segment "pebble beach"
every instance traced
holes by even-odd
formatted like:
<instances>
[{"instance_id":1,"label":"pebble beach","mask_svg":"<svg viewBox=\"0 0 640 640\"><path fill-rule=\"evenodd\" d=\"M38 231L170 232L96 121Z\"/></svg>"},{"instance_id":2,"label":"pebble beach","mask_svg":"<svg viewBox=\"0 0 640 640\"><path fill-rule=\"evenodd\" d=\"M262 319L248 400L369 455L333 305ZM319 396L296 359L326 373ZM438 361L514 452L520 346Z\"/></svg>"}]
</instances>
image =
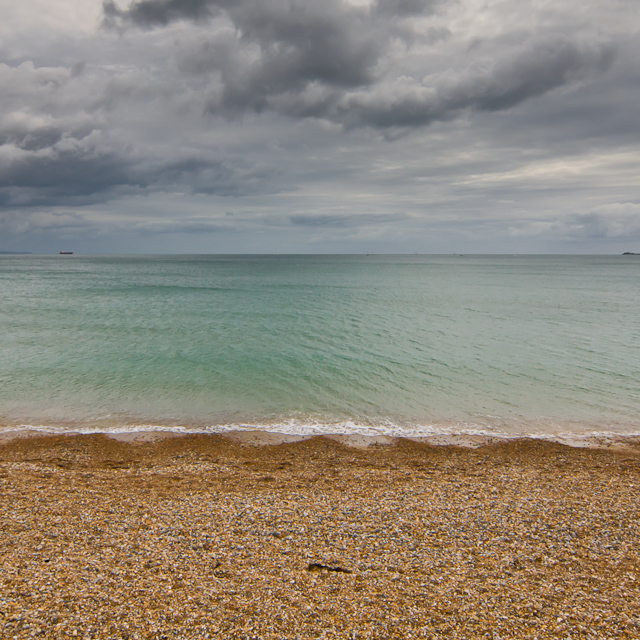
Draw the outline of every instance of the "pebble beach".
<instances>
[{"instance_id":1,"label":"pebble beach","mask_svg":"<svg viewBox=\"0 0 640 640\"><path fill-rule=\"evenodd\" d=\"M324 437L264 444L214 435L119 440L101 435L17 437L0 442L0 638L125 638L129 639L208 638L268 639L355 638L521 638L640 638L640 443L629 442L625 448L592 449L528 440L495 443L473 448L431 445L402 439L356 447Z\"/></svg>"}]
</instances>

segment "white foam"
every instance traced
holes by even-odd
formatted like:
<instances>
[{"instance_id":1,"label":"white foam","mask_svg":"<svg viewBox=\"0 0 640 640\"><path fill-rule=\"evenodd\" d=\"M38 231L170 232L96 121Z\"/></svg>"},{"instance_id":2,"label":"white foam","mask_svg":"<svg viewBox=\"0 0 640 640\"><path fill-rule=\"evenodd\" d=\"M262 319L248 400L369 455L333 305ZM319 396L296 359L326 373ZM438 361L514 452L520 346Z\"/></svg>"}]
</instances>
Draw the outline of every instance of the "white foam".
<instances>
[{"instance_id":1,"label":"white foam","mask_svg":"<svg viewBox=\"0 0 640 640\"><path fill-rule=\"evenodd\" d=\"M262 431L286 435L305 436L330 435L356 435L368 437L443 438L478 438L496 440L510 440L526 438L582 445L593 443L601 444L630 439L640 438L640 425L615 425L605 428L577 423L524 423L496 426L490 424L467 422L451 424L430 423L418 424L399 424L392 421L385 421L378 423L363 423L351 420L323 422L318 420L290 418L285 420L268 422L244 422L191 426L187 425L131 424L109 426L101 425L68 425L24 424L0 427L0 434L19 431L52 434L122 434L160 432L180 434L220 434L242 431Z\"/></svg>"}]
</instances>

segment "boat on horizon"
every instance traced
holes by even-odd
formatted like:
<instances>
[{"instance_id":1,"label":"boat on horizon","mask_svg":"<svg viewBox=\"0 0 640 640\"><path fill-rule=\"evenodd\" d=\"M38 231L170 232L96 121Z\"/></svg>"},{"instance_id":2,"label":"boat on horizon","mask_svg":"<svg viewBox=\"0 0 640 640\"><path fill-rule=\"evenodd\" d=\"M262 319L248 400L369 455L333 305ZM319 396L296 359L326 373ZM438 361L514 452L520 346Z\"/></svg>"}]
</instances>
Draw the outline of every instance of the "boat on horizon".
<instances>
[{"instance_id":1,"label":"boat on horizon","mask_svg":"<svg viewBox=\"0 0 640 640\"><path fill-rule=\"evenodd\" d=\"M61 251L60 250L59 255L73 255L73 252L69 251Z\"/></svg>"}]
</instances>

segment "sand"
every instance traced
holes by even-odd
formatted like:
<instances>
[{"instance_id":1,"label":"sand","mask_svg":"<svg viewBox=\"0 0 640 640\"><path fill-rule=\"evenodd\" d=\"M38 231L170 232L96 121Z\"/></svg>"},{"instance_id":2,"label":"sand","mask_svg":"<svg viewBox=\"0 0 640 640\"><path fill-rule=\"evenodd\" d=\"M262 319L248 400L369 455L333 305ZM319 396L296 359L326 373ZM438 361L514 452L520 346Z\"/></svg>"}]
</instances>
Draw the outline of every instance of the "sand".
<instances>
[{"instance_id":1,"label":"sand","mask_svg":"<svg viewBox=\"0 0 640 640\"><path fill-rule=\"evenodd\" d=\"M297 439L278 444L279 438L257 434L250 436L136 436L118 440L100 435L15 438L0 442L0 638L461 638L640 638L640 457L632 445L622 452L579 448L525 440L470 448L440 447L404 440L345 443L327 438Z\"/></svg>"}]
</instances>

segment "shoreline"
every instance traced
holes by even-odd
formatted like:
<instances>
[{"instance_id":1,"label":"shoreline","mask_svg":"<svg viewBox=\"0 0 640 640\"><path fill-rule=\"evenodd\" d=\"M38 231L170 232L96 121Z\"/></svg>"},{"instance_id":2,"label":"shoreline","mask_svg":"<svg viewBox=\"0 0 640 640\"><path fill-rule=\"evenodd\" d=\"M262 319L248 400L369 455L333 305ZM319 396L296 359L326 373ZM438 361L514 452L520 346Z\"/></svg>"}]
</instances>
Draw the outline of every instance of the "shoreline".
<instances>
[{"instance_id":1,"label":"shoreline","mask_svg":"<svg viewBox=\"0 0 640 640\"><path fill-rule=\"evenodd\" d=\"M122 427L114 430L92 430L68 428L62 431L44 427L0 427L0 445L11 441L29 438L65 437L70 438L92 435L103 435L108 438L122 442L135 443L155 442L170 438L183 438L196 435L207 437L222 437L250 446L278 445L309 440L318 437L324 437L349 447L366 449L373 445L390 445L400 440L407 440L432 446L455 447L475 449L502 443L525 441L565 445L576 448L615 450L640 453L640 434L599 433L578 435L574 434L565 434L530 436L515 436L466 433L441 433L425 436L415 436L369 435L357 433L323 433L295 434L265 429L241 429L218 431L174 430L170 427L161 428L147 427L143 429Z\"/></svg>"}]
</instances>

